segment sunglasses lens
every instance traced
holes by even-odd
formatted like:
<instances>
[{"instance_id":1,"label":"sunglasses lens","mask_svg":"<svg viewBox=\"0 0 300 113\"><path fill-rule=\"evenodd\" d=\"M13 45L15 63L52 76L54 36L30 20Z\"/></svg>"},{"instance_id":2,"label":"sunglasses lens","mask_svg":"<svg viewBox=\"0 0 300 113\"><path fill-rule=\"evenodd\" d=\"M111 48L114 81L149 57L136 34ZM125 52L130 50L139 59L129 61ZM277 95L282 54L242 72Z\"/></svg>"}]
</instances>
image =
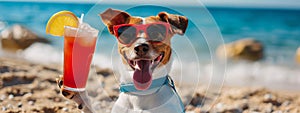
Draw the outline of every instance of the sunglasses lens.
<instances>
[{"instance_id":1,"label":"sunglasses lens","mask_svg":"<svg viewBox=\"0 0 300 113\"><path fill-rule=\"evenodd\" d=\"M159 42L163 41L166 36L167 29L166 26L165 26L162 24L154 24L150 26L147 28L148 38L151 40L149 41Z\"/></svg>"},{"instance_id":2,"label":"sunglasses lens","mask_svg":"<svg viewBox=\"0 0 300 113\"><path fill-rule=\"evenodd\" d=\"M129 26L122 26L124 27L121 27L117 30L118 32L119 37L119 41L121 41L121 43L125 44L129 44L133 42L135 40L136 36L136 28Z\"/></svg>"}]
</instances>

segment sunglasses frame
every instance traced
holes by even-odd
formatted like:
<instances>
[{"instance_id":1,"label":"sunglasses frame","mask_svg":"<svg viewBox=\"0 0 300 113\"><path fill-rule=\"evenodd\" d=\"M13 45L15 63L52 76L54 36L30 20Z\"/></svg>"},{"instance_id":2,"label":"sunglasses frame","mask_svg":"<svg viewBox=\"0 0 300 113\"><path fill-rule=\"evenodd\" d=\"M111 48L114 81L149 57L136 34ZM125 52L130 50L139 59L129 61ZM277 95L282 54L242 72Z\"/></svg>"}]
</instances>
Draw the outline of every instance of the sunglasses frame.
<instances>
[{"instance_id":1,"label":"sunglasses frame","mask_svg":"<svg viewBox=\"0 0 300 113\"><path fill-rule=\"evenodd\" d=\"M156 23L142 24L122 24L113 26L113 31L115 36L121 44L127 45L128 46L130 45L138 39L137 35L138 35L140 31L144 31L144 32L146 35L146 39L150 38L149 37L148 33L147 32L147 28L152 25L158 25L158 24L162 25L166 27L166 33L164 39L161 41L153 41L159 43L165 40L167 38L165 37L169 35L169 32L173 32L171 30L171 25L169 23L161 22L154 22ZM133 27L136 29L136 33L135 37L131 42L127 44L122 42L120 39L118 32L119 28L124 27L124 26L128 26Z\"/></svg>"}]
</instances>

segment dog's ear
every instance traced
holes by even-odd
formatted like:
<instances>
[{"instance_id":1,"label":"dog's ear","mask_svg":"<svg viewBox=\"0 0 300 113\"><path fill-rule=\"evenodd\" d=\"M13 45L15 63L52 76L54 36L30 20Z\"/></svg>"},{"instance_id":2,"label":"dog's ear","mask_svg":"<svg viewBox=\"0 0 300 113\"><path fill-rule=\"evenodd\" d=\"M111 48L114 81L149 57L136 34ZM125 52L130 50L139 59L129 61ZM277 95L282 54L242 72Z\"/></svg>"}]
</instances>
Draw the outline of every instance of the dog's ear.
<instances>
[{"instance_id":1,"label":"dog's ear","mask_svg":"<svg viewBox=\"0 0 300 113\"><path fill-rule=\"evenodd\" d=\"M186 17L182 16L179 15L169 14L166 12L160 12L158 15L158 16L161 20L162 21L166 22L170 24L171 24L173 32L179 34L179 35L183 35L185 32L188 25L188 19Z\"/></svg>"},{"instance_id":2,"label":"dog's ear","mask_svg":"<svg viewBox=\"0 0 300 113\"><path fill-rule=\"evenodd\" d=\"M112 34L114 34L113 30L113 26L116 25L128 23L128 22L130 15L127 13L122 11L109 8L110 9L108 9L102 13L100 14L99 14L103 22L108 28L109 32Z\"/></svg>"}]
</instances>

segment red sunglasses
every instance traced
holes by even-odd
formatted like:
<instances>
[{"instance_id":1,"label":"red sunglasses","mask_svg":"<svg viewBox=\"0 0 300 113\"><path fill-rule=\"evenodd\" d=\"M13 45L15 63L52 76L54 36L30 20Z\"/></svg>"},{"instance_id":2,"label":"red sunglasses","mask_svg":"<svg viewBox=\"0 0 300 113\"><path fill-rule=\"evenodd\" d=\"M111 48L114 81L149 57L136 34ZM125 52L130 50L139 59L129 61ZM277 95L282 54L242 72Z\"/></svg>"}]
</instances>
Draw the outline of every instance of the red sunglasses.
<instances>
[{"instance_id":1,"label":"red sunglasses","mask_svg":"<svg viewBox=\"0 0 300 113\"><path fill-rule=\"evenodd\" d=\"M157 23L143 24L138 25L136 24L125 24L117 25L113 26L114 35L116 36L119 42L125 45L130 45L138 39L138 35L142 30L146 35L146 39L152 42L161 42L168 36L170 31L171 31L171 27L169 23L159 22L155 22Z\"/></svg>"}]
</instances>

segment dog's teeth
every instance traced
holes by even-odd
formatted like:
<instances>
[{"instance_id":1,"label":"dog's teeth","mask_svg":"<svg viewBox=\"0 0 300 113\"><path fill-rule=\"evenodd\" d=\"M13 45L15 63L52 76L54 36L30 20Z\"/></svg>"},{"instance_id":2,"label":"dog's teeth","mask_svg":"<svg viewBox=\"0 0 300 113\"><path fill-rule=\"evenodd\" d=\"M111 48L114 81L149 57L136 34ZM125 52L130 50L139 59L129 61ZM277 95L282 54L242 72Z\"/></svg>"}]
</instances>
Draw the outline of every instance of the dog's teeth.
<instances>
[{"instance_id":1,"label":"dog's teeth","mask_svg":"<svg viewBox=\"0 0 300 113\"><path fill-rule=\"evenodd\" d=\"M157 64L161 62L160 61L156 61Z\"/></svg>"},{"instance_id":2,"label":"dog's teeth","mask_svg":"<svg viewBox=\"0 0 300 113\"><path fill-rule=\"evenodd\" d=\"M131 65L134 66L136 65L136 61L131 61Z\"/></svg>"},{"instance_id":3,"label":"dog's teeth","mask_svg":"<svg viewBox=\"0 0 300 113\"><path fill-rule=\"evenodd\" d=\"M141 70L139 66L138 64L137 66L137 61L133 61L133 65L135 69Z\"/></svg>"},{"instance_id":4,"label":"dog's teeth","mask_svg":"<svg viewBox=\"0 0 300 113\"><path fill-rule=\"evenodd\" d=\"M140 70L141 70L139 66L138 65L134 65L134 68Z\"/></svg>"}]
</instances>

